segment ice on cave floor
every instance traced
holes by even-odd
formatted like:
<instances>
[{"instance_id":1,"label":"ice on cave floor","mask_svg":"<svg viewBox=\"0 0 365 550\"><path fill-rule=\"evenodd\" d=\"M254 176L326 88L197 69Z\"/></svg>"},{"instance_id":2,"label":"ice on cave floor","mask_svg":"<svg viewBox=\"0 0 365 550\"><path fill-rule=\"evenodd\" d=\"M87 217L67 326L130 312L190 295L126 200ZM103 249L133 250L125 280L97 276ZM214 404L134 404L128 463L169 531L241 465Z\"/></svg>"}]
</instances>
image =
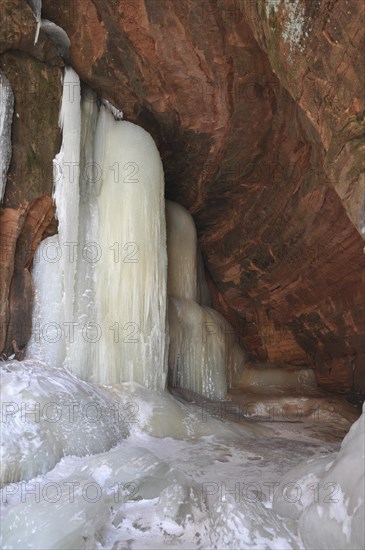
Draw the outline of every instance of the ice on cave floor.
<instances>
[{"instance_id":1,"label":"ice on cave floor","mask_svg":"<svg viewBox=\"0 0 365 550\"><path fill-rule=\"evenodd\" d=\"M2 201L4 196L6 183L7 173L10 164L12 148L11 137L11 131L14 103L14 96L9 82L3 73L0 70L0 204Z\"/></svg>"},{"instance_id":2,"label":"ice on cave floor","mask_svg":"<svg viewBox=\"0 0 365 550\"><path fill-rule=\"evenodd\" d=\"M362 415L352 426L342 442L339 452L327 455L319 458L314 457L292 469L285 475L274 499L273 507L274 511L284 517L292 516L299 520L299 531L306 548L326 549L331 548L340 548L363 549L365 545L364 509L365 493L365 403ZM281 488L286 485L289 490L286 496ZM290 500L295 501L295 505L290 505ZM300 501L297 497L300 490Z\"/></svg>"},{"instance_id":3,"label":"ice on cave floor","mask_svg":"<svg viewBox=\"0 0 365 550\"><path fill-rule=\"evenodd\" d=\"M230 388L227 397L232 402L236 403L245 418L255 418L260 421L281 422L307 422L315 424L317 430L321 430L324 425L332 424L336 432L335 437L343 436L358 416L356 409L340 397L321 390L318 386L315 377L314 371L308 368L285 365L278 367L266 364L255 364L247 363L236 380L236 386Z\"/></svg>"},{"instance_id":4,"label":"ice on cave floor","mask_svg":"<svg viewBox=\"0 0 365 550\"><path fill-rule=\"evenodd\" d=\"M223 419L222 414L216 414L216 407L199 395L199 400L194 407L189 407L185 400L177 400L166 391L151 391L143 386L135 383L124 383L107 388L114 401L121 403L128 419L130 433L138 433L142 431L147 434L158 438L171 437L184 440L196 439L200 437L225 434L229 431L234 433L238 432L241 436L252 437L259 435L267 435L271 432L264 428L242 418L238 424L229 422L229 415L225 416L226 424L219 421Z\"/></svg>"},{"instance_id":5,"label":"ice on cave floor","mask_svg":"<svg viewBox=\"0 0 365 550\"><path fill-rule=\"evenodd\" d=\"M303 393L308 393L319 390L317 384L313 370L308 368L285 366L276 367L271 365L263 364L249 364L248 362L237 385L241 388L255 389L253 387L263 388L274 387L280 390L293 389L299 389Z\"/></svg>"},{"instance_id":6,"label":"ice on cave floor","mask_svg":"<svg viewBox=\"0 0 365 550\"><path fill-rule=\"evenodd\" d=\"M128 427L124 421L118 421L118 403L111 400L107 391L77 379L63 369L51 368L40 362L27 360L23 362L12 361L0 363L2 415L1 422L1 481L5 483L22 480L28 480L41 473L45 473L52 469L62 457L68 455L83 456L107 450L128 433Z\"/></svg>"},{"instance_id":7,"label":"ice on cave floor","mask_svg":"<svg viewBox=\"0 0 365 550\"><path fill-rule=\"evenodd\" d=\"M112 449L93 456L64 456L74 454L69 446L53 469L26 482L11 483L2 488L2 549L108 549L165 547L176 548L246 548L267 549L304 548L303 542L298 533L298 514L283 519L286 510L277 512L272 492L285 479L284 475L302 460L317 454L325 459L327 480L336 468L336 461L346 461L359 450L363 427L356 423L343 443L340 453L336 456L337 444L319 440L310 433L304 435L294 429L294 425L278 426L274 430L239 418L231 420L212 418L209 412L211 403L203 400L195 405L178 402L168 393L151 391L141 385L129 383L101 388L78 380L61 369L51 369L38 363L12 361L0 368L4 372L7 401L29 403L33 396L41 403L73 400L87 404L99 403L102 410L118 403L121 414L116 425L128 426L128 434ZM57 443L67 445L88 433L89 428L75 423L71 433L67 424L47 426L48 444L52 450L51 430L57 432ZM10 425L11 414L7 421L9 442L18 443L27 449L34 425L25 424L19 428L19 422ZM356 487L360 465L355 459L344 473L343 465L338 471L337 480L345 475L348 490L357 498ZM286 479L295 480L305 492L308 482L300 469ZM97 424L96 436L99 446L111 426L103 424L102 419ZM44 457L37 448L27 455L43 464ZM303 497L309 510L315 494L312 490L312 499ZM321 479L321 468L314 467L312 473ZM330 548L353 548L347 543L340 547L334 543ZM305 544L308 549L318 547Z\"/></svg>"},{"instance_id":8,"label":"ice on cave floor","mask_svg":"<svg viewBox=\"0 0 365 550\"><path fill-rule=\"evenodd\" d=\"M188 389L209 398L225 399L227 391L227 378L234 377L236 372L242 370L244 361L244 354L236 341L236 336L232 328L222 316L214 310L205 306L201 306L192 300L170 298L168 310L170 335L169 356L169 381L171 386Z\"/></svg>"}]
</instances>

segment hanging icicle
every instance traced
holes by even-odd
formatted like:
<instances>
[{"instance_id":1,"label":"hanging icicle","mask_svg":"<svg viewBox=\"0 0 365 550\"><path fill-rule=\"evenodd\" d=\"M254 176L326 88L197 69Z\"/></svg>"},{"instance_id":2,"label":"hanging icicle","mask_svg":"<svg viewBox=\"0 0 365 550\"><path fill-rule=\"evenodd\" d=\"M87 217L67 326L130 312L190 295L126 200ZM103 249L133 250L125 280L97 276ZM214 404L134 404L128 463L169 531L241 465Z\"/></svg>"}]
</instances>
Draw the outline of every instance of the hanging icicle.
<instances>
[{"instance_id":1,"label":"hanging icicle","mask_svg":"<svg viewBox=\"0 0 365 550\"><path fill-rule=\"evenodd\" d=\"M5 191L7 172L10 164L12 148L11 137L11 131L14 103L14 96L9 82L3 73L0 70L0 202L2 202Z\"/></svg>"}]
</instances>

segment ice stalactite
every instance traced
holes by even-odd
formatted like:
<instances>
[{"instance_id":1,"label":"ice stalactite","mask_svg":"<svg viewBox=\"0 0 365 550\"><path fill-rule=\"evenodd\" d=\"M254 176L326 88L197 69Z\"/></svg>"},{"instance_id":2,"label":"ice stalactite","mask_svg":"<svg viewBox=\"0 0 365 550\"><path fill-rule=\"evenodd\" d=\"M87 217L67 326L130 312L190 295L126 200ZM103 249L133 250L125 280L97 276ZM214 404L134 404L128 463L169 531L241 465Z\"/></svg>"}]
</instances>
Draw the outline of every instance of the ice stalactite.
<instances>
[{"instance_id":1,"label":"ice stalactite","mask_svg":"<svg viewBox=\"0 0 365 550\"><path fill-rule=\"evenodd\" d=\"M38 40L40 28L41 28L41 18L42 4L42 0L27 0L27 2L30 6L31 7L35 17L37 24L35 37L34 44L36 44Z\"/></svg>"},{"instance_id":2,"label":"ice stalactite","mask_svg":"<svg viewBox=\"0 0 365 550\"><path fill-rule=\"evenodd\" d=\"M196 232L194 222L190 214L181 205L168 201L166 202L167 222L168 276L170 346L169 347L169 382L171 386L190 390L209 398L225 399L227 391L227 382L243 367L244 355L237 342L234 330L220 314L211 308L198 304L198 299L204 302L209 301L209 293L202 281L204 271L201 258L198 254ZM198 269L200 261L200 283L198 279Z\"/></svg>"},{"instance_id":3,"label":"ice stalactite","mask_svg":"<svg viewBox=\"0 0 365 550\"><path fill-rule=\"evenodd\" d=\"M116 121L117 120L122 120L124 116L122 111L120 110L112 104L112 103L105 99L102 99L102 105L108 109L113 115Z\"/></svg>"},{"instance_id":4,"label":"ice stalactite","mask_svg":"<svg viewBox=\"0 0 365 550\"><path fill-rule=\"evenodd\" d=\"M164 389L167 369L166 304L167 264L164 201L164 178L162 165L156 145L150 135L141 128L129 122L116 121L108 110L102 107L99 115L95 144L95 160L100 169L102 184L98 201L99 221L99 242L103 256L96 266L96 310L103 334L96 344L96 355L95 380L110 384L126 381L136 381L152 389Z\"/></svg>"},{"instance_id":5,"label":"ice stalactite","mask_svg":"<svg viewBox=\"0 0 365 550\"><path fill-rule=\"evenodd\" d=\"M9 82L0 70L0 202L2 202L5 190L7 173L10 164L12 147L11 140L11 129L14 104L14 96Z\"/></svg>"}]
</instances>

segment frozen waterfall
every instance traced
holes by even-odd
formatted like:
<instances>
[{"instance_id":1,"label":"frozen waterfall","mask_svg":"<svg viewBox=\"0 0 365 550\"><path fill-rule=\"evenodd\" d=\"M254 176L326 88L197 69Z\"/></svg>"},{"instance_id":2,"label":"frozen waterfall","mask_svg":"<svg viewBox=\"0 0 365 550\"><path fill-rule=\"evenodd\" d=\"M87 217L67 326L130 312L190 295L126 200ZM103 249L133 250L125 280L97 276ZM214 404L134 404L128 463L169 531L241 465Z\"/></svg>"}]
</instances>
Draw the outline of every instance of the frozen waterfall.
<instances>
[{"instance_id":1,"label":"frozen waterfall","mask_svg":"<svg viewBox=\"0 0 365 550\"><path fill-rule=\"evenodd\" d=\"M163 168L157 149L150 135L141 128L128 122L116 120L110 110L103 106L99 109L96 97L87 89L81 102L79 78L70 67L65 73L60 123L63 130L62 148L55 160L55 190L56 214L59 221L59 236L43 242L37 255L34 273L36 292L34 311L34 322L40 330L34 331L26 354L59 367L63 365L82 379L109 384L130 381L138 382L152 389L165 389L167 362L166 343L166 289L167 267ZM47 283L50 276L53 283L50 289Z\"/></svg>"}]
</instances>

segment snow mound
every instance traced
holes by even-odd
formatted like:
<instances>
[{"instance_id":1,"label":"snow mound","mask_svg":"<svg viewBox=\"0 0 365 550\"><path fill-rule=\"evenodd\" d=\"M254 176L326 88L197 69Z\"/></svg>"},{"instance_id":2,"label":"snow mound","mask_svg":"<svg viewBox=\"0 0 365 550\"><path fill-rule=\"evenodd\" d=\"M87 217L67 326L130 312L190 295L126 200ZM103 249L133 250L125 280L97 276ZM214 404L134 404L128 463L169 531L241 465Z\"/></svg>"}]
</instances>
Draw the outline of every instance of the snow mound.
<instances>
[{"instance_id":1,"label":"snow mound","mask_svg":"<svg viewBox=\"0 0 365 550\"><path fill-rule=\"evenodd\" d=\"M118 408L118 403L113 401L104 390L77 379L63 369L50 368L41 362L27 360L22 362L12 361L1 363L0 369L2 410L1 417L1 481L7 483L22 480L28 480L37 475L51 470L63 456L70 455L83 456L108 450L127 434L128 428Z\"/></svg>"}]
</instances>

